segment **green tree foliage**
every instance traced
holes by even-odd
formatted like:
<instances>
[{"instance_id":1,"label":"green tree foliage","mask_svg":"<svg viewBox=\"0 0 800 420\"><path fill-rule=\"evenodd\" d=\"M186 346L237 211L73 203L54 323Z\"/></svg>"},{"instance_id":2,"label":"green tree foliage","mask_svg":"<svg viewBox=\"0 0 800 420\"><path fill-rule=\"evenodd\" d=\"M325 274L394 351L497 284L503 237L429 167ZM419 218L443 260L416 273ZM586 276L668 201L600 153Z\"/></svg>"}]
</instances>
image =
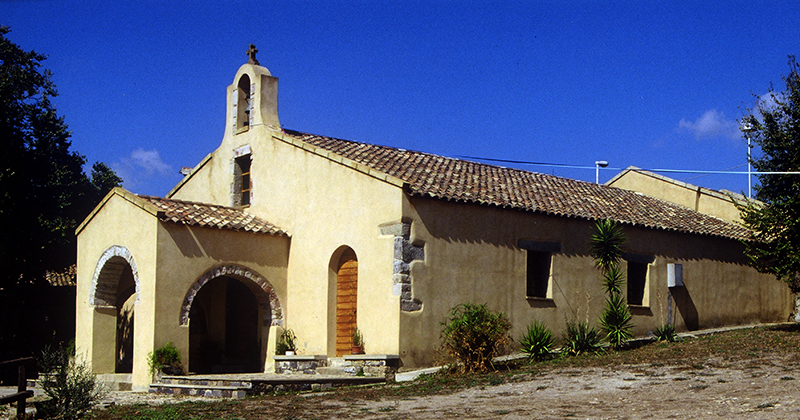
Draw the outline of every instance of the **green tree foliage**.
<instances>
[{"instance_id":1,"label":"green tree foliage","mask_svg":"<svg viewBox=\"0 0 800 420\"><path fill-rule=\"evenodd\" d=\"M461 368L466 371L487 371L493 369L492 358L499 355L502 350L508 345L511 339L508 333L512 325L503 312L495 312L489 309L486 304L463 303L451 308L448 318L442 324L444 328L441 334L443 351L450 356L461 363Z\"/></svg>"},{"instance_id":2,"label":"green tree foliage","mask_svg":"<svg viewBox=\"0 0 800 420\"><path fill-rule=\"evenodd\" d=\"M10 30L6 27L0 27L0 154L0 229L3 233L0 246L0 289L21 282L34 282L42 280L46 271L60 271L76 261L75 228L108 191L121 183L121 179L103 163L93 164L91 178L83 172L84 156L69 150L71 134L63 118L57 115L51 100L57 93L48 70L41 69L41 63L46 57L33 51L27 52L4 37Z\"/></svg>"},{"instance_id":3,"label":"green tree foliage","mask_svg":"<svg viewBox=\"0 0 800 420\"><path fill-rule=\"evenodd\" d=\"M754 232L755 241L745 242L746 253L754 267L760 272L775 275L777 279L786 282L794 293L800 293L800 175L762 174L758 176L759 183L755 187L755 198L761 202L748 201L738 205L744 225ZM786 91L776 93L771 87L767 97L759 98L757 110L744 117L742 122L752 124L753 132L747 133L763 154L752 162L757 172L781 172L800 171L800 69L794 56L789 56L790 72L784 79Z\"/></svg>"}]
</instances>

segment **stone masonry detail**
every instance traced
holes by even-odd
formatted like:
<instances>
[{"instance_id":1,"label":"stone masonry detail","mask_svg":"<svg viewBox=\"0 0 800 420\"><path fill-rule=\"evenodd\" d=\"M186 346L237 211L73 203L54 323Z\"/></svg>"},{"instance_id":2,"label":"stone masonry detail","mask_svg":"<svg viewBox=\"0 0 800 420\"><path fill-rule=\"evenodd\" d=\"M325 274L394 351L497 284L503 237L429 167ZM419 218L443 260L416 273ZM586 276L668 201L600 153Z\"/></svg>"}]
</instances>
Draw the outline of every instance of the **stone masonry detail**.
<instances>
[{"instance_id":1,"label":"stone masonry detail","mask_svg":"<svg viewBox=\"0 0 800 420\"><path fill-rule=\"evenodd\" d=\"M209 281L215 278L223 276L230 276L251 281L263 290L264 294L256 294L256 298L260 309L265 309L265 317L270 316L272 326L283 326L283 317L280 303L272 285L265 279L250 269L236 265L229 264L215 267L204 274L196 281L192 285L186 295L180 311L180 325L188 325L189 321L189 315L192 303L199 290Z\"/></svg>"},{"instance_id":2,"label":"stone masonry detail","mask_svg":"<svg viewBox=\"0 0 800 420\"><path fill-rule=\"evenodd\" d=\"M125 267L125 264L129 265L132 272L135 284L136 302L138 302L140 294L140 287L137 267L131 253L126 247L118 245L113 245L106 250L99 259L93 276L89 300L90 304L96 307L116 307L116 290L120 276Z\"/></svg>"},{"instance_id":3,"label":"stone masonry detail","mask_svg":"<svg viewBox=\"0 0 800 420\"><path fill-rule=\"evenodd\" d=\"M400 295L400 300L401 310L405 312L412 312L422 310L422 301L413 297L412 279L410 272L410 265L412 261L419 260L424 260L424 246L411 244L410 235L411 222L401 222L393 224L381 226L381 234L386 235L394 235L393 282L393 289L394 295Z\"/></svg>"}]
</instances>

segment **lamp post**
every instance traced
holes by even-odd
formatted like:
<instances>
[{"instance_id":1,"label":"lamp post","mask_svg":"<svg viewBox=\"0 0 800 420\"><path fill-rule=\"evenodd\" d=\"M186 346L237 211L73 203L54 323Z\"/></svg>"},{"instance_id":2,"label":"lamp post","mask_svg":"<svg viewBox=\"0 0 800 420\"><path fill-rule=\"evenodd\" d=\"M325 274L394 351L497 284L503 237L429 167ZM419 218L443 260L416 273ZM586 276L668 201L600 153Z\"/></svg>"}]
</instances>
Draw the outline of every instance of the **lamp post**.
<instances>
[{"instance_id":1,"label":"lamp post","mask_svg":"<svg viewBox=\"0 0 800 420\"><path fill-rule=\"evenodd\" d=\"M595 161L596 169L596 184L599 184L599 168L602 167L604 168L608 166L610 164L606 161Z\"/></svg>"},{"instance_id":2,"label":"lamp post","mask_svg":"<svg viewBox=\"0 0 800 420\"><path fill-rule=\"evenodd\" d=\"M754 125L748 122L740 124L740 129L744 134L747 140L747 148L748 184L748 199L752 198L752 179L751 156L751 139L749 133L755 130Z\"/></svg>"}]
</instances>

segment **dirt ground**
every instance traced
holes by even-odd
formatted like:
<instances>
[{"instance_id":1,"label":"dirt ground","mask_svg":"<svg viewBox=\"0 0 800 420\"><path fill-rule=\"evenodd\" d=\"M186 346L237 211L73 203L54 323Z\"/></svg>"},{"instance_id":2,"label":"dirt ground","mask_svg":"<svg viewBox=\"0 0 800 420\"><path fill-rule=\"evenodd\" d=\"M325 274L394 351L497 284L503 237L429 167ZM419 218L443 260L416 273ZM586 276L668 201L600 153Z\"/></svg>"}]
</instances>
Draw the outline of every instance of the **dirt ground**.
<instances>
[{"instance_id":1,"label":"dirt ground","mask_svg":"<svg viewBox=\"0 0 800 420\"><path fill-rule=\"evenodd\" d=\"M713 418L736 419L800 419L800 368L795 355L733 362L709 359L703 365L675 366L632 365L623 367L575 369L558 369L538 374L520 374L504 384L466 389L450 395L435 395L423 397L384 398L377 400L330 398L313 394L287 401L279 406L253 402L249 410L254 418L336 419L341 418L388 419L430 419L453 418L480 419L556 419L571 418L594 419L632 419L647 418L660 419Z\"/></svg>"}]
</instances>

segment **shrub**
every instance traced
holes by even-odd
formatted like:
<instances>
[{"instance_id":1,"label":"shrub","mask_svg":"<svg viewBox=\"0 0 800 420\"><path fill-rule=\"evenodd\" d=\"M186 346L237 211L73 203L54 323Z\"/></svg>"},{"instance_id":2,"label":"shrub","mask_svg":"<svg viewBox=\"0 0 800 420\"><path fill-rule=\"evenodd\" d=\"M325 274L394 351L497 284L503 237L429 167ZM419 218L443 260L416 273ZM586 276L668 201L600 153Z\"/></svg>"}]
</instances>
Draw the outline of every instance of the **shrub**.
<instances>
[{"instance_id":1,"label":"shrub","mask_svg":"<svg viewBox=\"0 0 800 420\"><path fill-rule=\"evenodd\" d=\"M41 414L48 418L55 418L69 420L81 418L84 414L91 410L94 404L104 397L106 393L86 364L64 349L54 350L47 348L42 353L38 361L42 374L40 380L41 389L52 400L43 405Z\"/></svg>"},{"instance_id":2,"label":"shrub","mask_svg":"<svg viewBox=\"0 0 800 420\"><path fill-rule=\"evenodd\" d=\"M276 355L285 355L287 351L296 352L297 348L296 343L296 336L291 329L284 329L278 339L276 343Z\"/></svg>"},{"instance_id":3,"label":"shrub","mask_svg":"<svg viewBox=\"0 0 800 420\"><path fill-rule=\"evenodd\" d=\"M442 348L445 353L461 363L462 369L466 371L486 371L493 368L492 361L510 341L508 333L511 327L510 320L501 312L494 312L487 308L486 304L463 303L451 308L447 321L442 323L444 328L441 334Z\"/></svg>"},{"instance_id":4,"label":"shrub","mask_svg":"<svg viewBox=\"0 0 800 420\"><path fill-rule=\"evenodd\" d=\"M174 346L172 342L167 342L167 343L151 352L148 356L148 363L152 374L159 372L166 366L174 367L177 368L170 373L181 373L181 358L179 350Z\"/></svg>"},{"instance_id":5,"label":"shrub","mask_svg":"<svg viewBox=\"0 0 800 420\"><path fill-rule=\"evenodd\" d=\"M600 332L594 327L589 327L588 323L582 322L567 321L565 331L563 336L564 342L562 349L562 354L575 356L587 352L597 353L602 352Z\"/></svg>"},{"instance_id":6,"label":"shrub","mask_svg":"<svg viewBox=\"0 0 800 420\"><path fill-rule=\"evenodd\" d=\"M539 321L534 321L534 323L528 325L526 333L520 338L519 343L521 344L523 352L525 352L530 360L542 360L548 357L554 340L552 332L549 328Z\"/></svg>"},{"instance_id":7,"label":"shrub","mask_svg":"<svg viewBox=\"0 0 800 420\"><path fill-rule=\"evenodd\" d=\"M674 325L668 323L654 330L654 334L657 340L658 341L662 341L675 342L677 339L677 334Z\"/></svg>"}]
</instances>

